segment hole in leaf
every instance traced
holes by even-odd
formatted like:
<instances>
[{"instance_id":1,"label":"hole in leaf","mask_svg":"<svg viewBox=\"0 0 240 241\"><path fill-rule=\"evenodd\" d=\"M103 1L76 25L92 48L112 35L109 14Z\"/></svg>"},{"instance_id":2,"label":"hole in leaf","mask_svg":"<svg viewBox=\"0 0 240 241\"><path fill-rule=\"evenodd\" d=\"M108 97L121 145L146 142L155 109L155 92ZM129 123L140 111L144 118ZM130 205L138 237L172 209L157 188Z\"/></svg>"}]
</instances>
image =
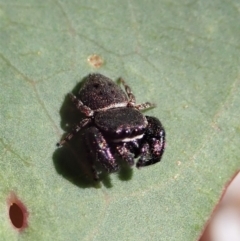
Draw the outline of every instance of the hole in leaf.
<instances>
[{"instance_id":1,"label":"hole in leaf","mask_svg":"<svg viewBox=\"0 0 240 241\"><path fill-rule=\"evenodd\" d=\"M17 197L14 193L11 193L9 198L8 199L9 213L9 217L11 222L14 227L20 231L21 231L27 227L28 226L27 223L28 214L27 210L25 206Z\"/></svg>"},{"instance_id":2,"label":"hole in leaf","mask_svg":"<svg viewBox=\"0 0 240 241\"><path fill-rule=\"evenodd\" d=\"M10 206L9 213L10 219L13 225L17 228L22 228L24 221L24 215L22 209L15 203L14 203Z\"/></svg>"}]
</instances>

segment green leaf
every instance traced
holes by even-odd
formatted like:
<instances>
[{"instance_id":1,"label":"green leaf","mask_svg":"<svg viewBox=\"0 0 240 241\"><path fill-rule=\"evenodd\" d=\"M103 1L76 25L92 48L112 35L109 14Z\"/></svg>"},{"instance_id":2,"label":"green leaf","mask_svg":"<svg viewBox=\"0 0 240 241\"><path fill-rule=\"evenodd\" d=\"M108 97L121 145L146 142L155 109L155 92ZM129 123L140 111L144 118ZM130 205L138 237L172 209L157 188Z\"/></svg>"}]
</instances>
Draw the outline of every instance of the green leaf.
<instances>
[{"instance_id":1,"label":"green leaf","mask_svg":"<svg viewBox=\"0 0 240 241\"><path fill-rule=\"evenodd\" d=\"M170 1L165 0L155 1L136 0L122 1L40 1L34 0L8 1L0 0L0 109L0 176L1 180L0 195L1 200L0 213L1 217L0 232L1 240L118 240L196 240L211 212L218 201L225 184L239 167L240 146L240 70L240 26L239 1L192 1L188 0ZM79 87L79 83L89 72L99 72L115 80L121 75L131 87L139 103L149 101L156 103L157 107L146 114L158 117L164 125L167 133L167 147L161 163L138 170L124 167L120 174L104 175L102 185L94 185L81 148L72 146L56 149L56 145L65 131L70 129L66 125L69 121L67 113L75 114L74 109L68 102L66 94ZM12 191L24 204L29 212L28 227L20 233L12 227L8 214L7 199ZM96 69L89 64L87 60L91 54L97 54L105 61L101 68ZM82 161L76 164L76 160Z\"/></svg>"}]
</instances>

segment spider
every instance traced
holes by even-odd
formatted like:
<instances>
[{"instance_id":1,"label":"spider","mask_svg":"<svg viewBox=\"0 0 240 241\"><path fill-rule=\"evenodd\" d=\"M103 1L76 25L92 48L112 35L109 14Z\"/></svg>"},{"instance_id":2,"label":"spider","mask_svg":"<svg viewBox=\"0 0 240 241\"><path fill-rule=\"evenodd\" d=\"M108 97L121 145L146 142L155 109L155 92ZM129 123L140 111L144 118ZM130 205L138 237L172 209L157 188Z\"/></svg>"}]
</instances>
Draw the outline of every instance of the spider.
<instances>
[{"instance_id":1,"label":"spider","mask_svg":"<svg viewBox=\"0 0 240 241\"><path fill-rule=\"evenodd\" d=\"M77 134L80 130L84 130L83 138L87 148L94 178L95 180L99 180L98 172L96 171L95 162L99 162L106 170L109 173L115 172L119 170L119 166L115 159L118 156L128 163L130 166L134 166L134 159L139 157L136 166L138 168L154 164L160 161L164 152L165 146L165 130L161 123L157 118L149 116L144 116L141 111L155 106L151 103L147 102L141 104L137 104L131 89L121 77L120 81L125 88L125 92L114 82L110 79L98 73L93 73L88 76L77 96L70 93L70 98L77 110L86 116L56 145L62 146Z\"/></svg>"}]
</instances>

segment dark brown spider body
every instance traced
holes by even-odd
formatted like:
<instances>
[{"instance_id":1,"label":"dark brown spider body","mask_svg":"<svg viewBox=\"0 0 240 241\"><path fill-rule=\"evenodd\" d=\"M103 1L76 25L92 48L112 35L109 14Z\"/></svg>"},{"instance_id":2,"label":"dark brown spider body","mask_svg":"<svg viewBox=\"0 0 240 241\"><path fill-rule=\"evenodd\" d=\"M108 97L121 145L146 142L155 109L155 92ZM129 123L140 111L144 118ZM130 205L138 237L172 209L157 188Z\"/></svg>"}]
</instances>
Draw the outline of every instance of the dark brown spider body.
<instances>
[{"instance_id":1,"label":"dark brown spider body","mask_svg":"<svg viewBox=\"0 0 240 241\"><path fill-rule=\"evenodd\" d=\"M85 129L85 142L89 153L95 180L98 180L98 175L94 165L95 161L99 161L108 172L116 172L119 168L115 158L119 156L131 166L134 164L134 158L139 157L136 166L141 167L150 165L159 162L164 152L165 144L165 131L160 121L154 117L144 116L140 111L154 106L148 102L137 105L134 96L131 91L130 87L121 79L120 79L125 89L126 93L115 83L110 79L100 74L90 74L80 91L78 97L70 94L71 99L79 111L85 114L86 118L82 119L75 127L58 145L60 146L69 140L78 132L83 128Z\"/></svg>"}]
</instances>

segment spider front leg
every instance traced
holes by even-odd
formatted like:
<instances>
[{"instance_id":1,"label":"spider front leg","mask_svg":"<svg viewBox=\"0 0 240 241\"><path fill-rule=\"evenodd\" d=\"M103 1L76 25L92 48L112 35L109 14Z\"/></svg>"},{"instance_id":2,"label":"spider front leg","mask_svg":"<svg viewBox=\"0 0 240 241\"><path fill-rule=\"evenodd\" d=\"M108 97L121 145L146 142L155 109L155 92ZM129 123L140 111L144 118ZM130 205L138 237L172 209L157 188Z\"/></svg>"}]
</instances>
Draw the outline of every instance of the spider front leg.
<instances>
[{"instance_id":1,"label":"spider front leg","mask_svg":"<svg viewBox=\"0 0 240 241\"><path fill-rule=\"evenodd\" d=\"M123 143L119 143L116 147L117 150L120 157L125 161L131 166L135 165L134 164L134 160L135 156L133 148L132 143L129 142L125 143L127 142Z\"/></svg>"},{"instance_id":2,"label":"spider front leg","mask_svg":"<svg viewBox=\"0 0 240 241\"><path fill-rule=\"evenodd\" d=\"M165 149L165 131L161 123L157 118L153 117L146 116L148 123L148 127L147 125L146 131L142 140L140 148L140 157L138 161L136 166L139 168L140 167L151 165L156 163L160 161Z\"/></svg>"},{"instance_id":3,"label":"spider front leg","mask_svg":"<svg viewBox=\"0 0 240 241\"><path fill-rule=\"evenodd\" d=\"M118 171L119 167L113 155L112 154L109 146L102 134L96 127L90 127L86 130L85 137L86 144L90 155L91 159L92 170L94 175L94 179L97 180L99 179L97 172L95 168L94 161L98 161L107 171L109 173L115 172Z\"/></svg>"}]
</instances>

